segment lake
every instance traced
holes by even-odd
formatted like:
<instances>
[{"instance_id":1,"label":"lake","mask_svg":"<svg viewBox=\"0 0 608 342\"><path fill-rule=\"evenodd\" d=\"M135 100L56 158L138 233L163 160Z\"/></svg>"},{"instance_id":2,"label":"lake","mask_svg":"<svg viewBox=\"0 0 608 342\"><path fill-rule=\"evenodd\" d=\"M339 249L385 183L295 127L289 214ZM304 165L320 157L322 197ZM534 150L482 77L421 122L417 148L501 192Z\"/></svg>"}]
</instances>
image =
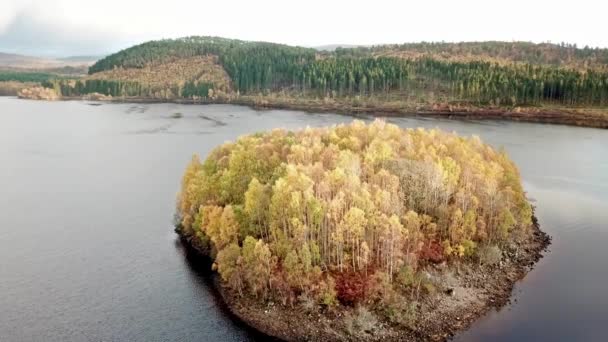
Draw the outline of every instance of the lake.
<instances>
[{"instance_id":1,"label":"lake","mask_svg":"<svg viewBox=\"0 0 608 342\"><path fill-rule=\"evenodd\" d=\"M172 228L176 196L182 173L193 152L204 156L217 145L243 134L280 127L291 129L353 121L352 117L333 114L319 114L282 110L257 111L246 107L226 105L133 104L104 104L88 102L38 102L0 96L0 341L255 341L255 335L232 322L213 292L204 271L189 261ZM476 134L495 147L504 147L519 167L530 199L534 199L541 228L554 237L550 250L529 275L515 287L513 304L480 319L470 330L455 337L456 341L603 341L608 313L608 131L598 129L497 121L457 121L412 117L386 119L402 127L436 127L466 135Z\"/></svg>"}]
</instances>

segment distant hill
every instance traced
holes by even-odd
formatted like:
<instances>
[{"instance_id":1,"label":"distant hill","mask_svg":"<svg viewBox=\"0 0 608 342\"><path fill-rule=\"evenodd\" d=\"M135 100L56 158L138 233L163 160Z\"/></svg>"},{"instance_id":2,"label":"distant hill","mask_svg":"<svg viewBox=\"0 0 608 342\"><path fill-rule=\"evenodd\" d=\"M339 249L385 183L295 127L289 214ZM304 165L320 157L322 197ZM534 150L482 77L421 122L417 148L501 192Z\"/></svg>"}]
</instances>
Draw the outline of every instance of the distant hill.
<instances>
[{"instance_id":1,"label":"distant hill","mask_svg":"<svg viewBox=\"0 0 608 342\"><path fill-rule=\"evenodd\" d=\"M5 67L16 68L20 67L27 68L38 67L44 65L54 65L55 61L50 60L31 56L27 56L15 54L5 53L0 52L0 67Z\"/></svg>"},{"instance_id":2,"label":"distant hill","mask_svg":"<svg viewBox=\"0 0 608 342\"><path fill-rule=\"evenodd\" d=\"M410 43L394 45L380 45L367 48L361 47L349 50L342 50L346 54L354 51L362 54L371 54L375 56L385 56L405 58L419 58L423 56L430 56L437 59L456 61L483 61L503 64L516 63L526 63L534 65L542 65L576 69L593 69L608 70L608 49L592 48L587 47L579 48L575 45L561 43L563 44L519 42L485 41L487 42L462 42L458 43L432 42Z\"/></svg>"},{"instance_id":3,"label":"distant hill","mask_svg":"<svg viewBox=\"0 0 608 342\"><path fill-rule=\"evenodd\" d=\"M123 50L99 60L89 68L89 80L132 82L142 82L146 85L145 94L166 94L166 92L160 92L159 85L166 89L182 88L188 83L204 83L217 90L228 91L244 91L268 88L276 89L292 81L294 66L314 61L317 57L317 51L311 48L296 47L264 42L252 42L215 37L185 37L187 38L151 41ZM199 96L207 96L200 92ZM206 86L200 89L206 91ZM102 83L105 88L107 83Z\"/></svg>"},{"instance_id":4,"label":"distant hill","mask_svg":"<svg viewBox=\"0 0 608 342\"><path fill-rule=\"evenodd\" d=\"M89 55L85 55L81 56L72 56L57 58L57 60L63 62L73 64L82 64L91 65L95 63L96 61L101 59L105 57L105 55L95 55L87 56Z\"/></svg>"},{"instance_id":5,"label":"distant hill","mask_svg":"<svg viewBox=\"0 0 608 342\"><path fill-rule=\"evenodd\" d=\"M229 68L237 59L245 58L249 54L250 59L259 53L271 59L265 61L266 64L273 63L275 67L281 64L277 59L291 59L296 58L314 59L316 51L311 48L295 47L276 43L246 41L217 37L193 36L176 39L169 39L147 42L125 49L101 59L91 66L89 70L90 74L118 67L127 68L141 68L150 63L161 63L180 58L186 58L196 56L211 55L218 56L222 61L226 61L225 66Z\"/></svg>"},{"instance_id":6,"label":"distant hill","mask_svg":"<svg viewBox=\"0 0 608 342\"><path fill-rule=\"evenodd\" d=\"M264 42L255 42L213 37L189 37L146 42L104 57L92 65L84 82L71 87L65 85L60 89L70 96L91 92L115 96L171 98L204 98L219 91L230 99L242 96L304 98L343 101L355 101L355 105L393 102L397 108L409 107L488 106L604 106L608 104L608 49L579 48L575 45L519 42L409 43L397 45L362 46L352 47L333 45L316 49Z\"/></svg>"},{"instance_id":7,"label":"distant hill","mask_svg":"<svg viewBox=\"0 0 608 342\"><path fill-rule=\"evenodd\" d=\"M87 67L95 63L99 58L95 56L79 56L60 58L50 58L30 56L8 53L4 53L0 52L0 68L7 69L25 69L31 71L51 71L48 69L54 69L58 70L64 68L68 68L65 70L75 69L79 69L79 72L86 72Z\"/></svg>"}]
</instances>

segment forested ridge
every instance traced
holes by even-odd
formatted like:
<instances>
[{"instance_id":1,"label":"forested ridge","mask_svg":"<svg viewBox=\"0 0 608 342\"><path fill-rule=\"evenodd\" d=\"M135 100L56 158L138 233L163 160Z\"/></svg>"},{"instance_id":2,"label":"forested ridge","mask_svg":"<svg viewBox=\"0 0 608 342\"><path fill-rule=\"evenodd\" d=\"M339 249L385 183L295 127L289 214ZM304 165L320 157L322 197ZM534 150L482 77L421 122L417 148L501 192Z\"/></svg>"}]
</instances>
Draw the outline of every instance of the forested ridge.
<instances>
[{"instance_id":1,"label":"forested ridge","mask_svg":"<svg viewBox=\"0 0 608 342\"><path fill-rule=\"evenodd\" d=\"M578 48L571 45L493 42L475 43L424 43L341 49L331 52L321 52L313 49L261 42L250 42L213 37L189 37L180 39L148 42L108 56L94 64L89 70L91 80L112 70L136 70L177 60L201 56L216 56L216 61L228 75L229 87L224 86L229 96L248 95L261 95L276 92L297 96L338 99L352 97L365 98L370 97L379 98L388 96L405 101L455 103L470 103L480 105L511 106L552 104L566 106L605 106L608 99L608 73L606 69L608 54L605 49ZM162 96L177 98L208 97L207 90L220 88L208 81L200 91L196 91L198 83L194 75L190 78L185 76L175 79ZM95 91L115 96L148 96L159 91L150 91L147 82L142 81L137 88L120 79L117 86L109 87L103 82ZM81 87L88 91L95 87ZM104 81L111 81L107 76Z\"/></svg>"},{"instance_id":2,"label":"forested ridge","mask_svg":"<svg viewBox=\"0 0 608 342\"><path fill-rule=\"evenodd\" d=\"M457 43L435 42L427 42L383 45L367 47L360 47L344 49L337 48L336 53L341 56L364 56L368 55L381 56L397 56L414 58L422 56L433 56L440 59L459 61L467 61L478 60L494 62L503 64L515 62L542 65L555 66L574 69L578 68L583 69L589 68L606 70L608 66L608 49L584 47L580 48L575 44L559 43L561 44L544 43L487 41L488 42L463 42Z\"/></svg>"},{"instance_id":3,"label":"forested ridge","mask_svg":"<svg viewBox=\"0 0 608 342\"><path fill-rule=\"evenodd\" d=\"M380 121L369 124L354 120L352 124L290 132L281 129L245 136L215 148L203 162L195 155L184 173L177 205L177 230L214 257L214 266L228 286L243 296L253 296L262 301L272 299L287 305L300 304L314 310L316 306L363 305L379 312L392 322L406 324L416 313L416 302L426 295L433 295L441 285L427 275L434 265L444 263L467 263L493 265L500 261L503 248L515 248L531 234L532 210L523 190L517 168L504 152L495 150L484 144L476 137L466 138L437 130L405 129Z\"/></svg>"}]
</instances>

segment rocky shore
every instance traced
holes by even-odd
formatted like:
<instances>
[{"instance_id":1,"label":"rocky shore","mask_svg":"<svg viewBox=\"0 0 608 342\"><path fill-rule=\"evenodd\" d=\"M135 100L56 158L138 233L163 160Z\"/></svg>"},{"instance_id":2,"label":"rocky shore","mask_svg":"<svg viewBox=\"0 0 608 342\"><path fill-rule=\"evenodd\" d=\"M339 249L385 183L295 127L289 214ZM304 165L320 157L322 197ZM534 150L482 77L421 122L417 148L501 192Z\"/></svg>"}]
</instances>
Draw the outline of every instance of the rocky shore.
<instances>
[{"instance_id":1,"label":"rocky shore","mask_svg":"<svg viewBox=\"0 0 608 342\"><path fill-rule=\"evenodd\" d=\"M247 105L258 108L291 109L313 112L334 112L348 114L368 114L378 116L422 116L441 117L450 119L491 120L505 120L557 124L608 129L608 109L575 108L557 107L499 107L469 106L463 105L455 106L444 104L414 105L397 102L381 102L365 103L334 101L317 101L309 99L302 99L293 101L282 99L261 101L253 99L244 98L230 103Z\"/></svg>"},{"instance_id":2,"label":"rocky shore","mask_svg":"<svg viewBox=\"0 0 608 342\"><path fill-rule=\"evenodd\" d=\"M38 100L55 101L61 99L61 96L53 89L47 88L40 86L36 86L32 87L23 89L18 92L18 97L24 99Z\"/></svg>"},{"instance_id":3,"label":"rocky shore","mask_svg":"<svg viewBox=\"0 0 608 342\"><path fill-rule=\"evenodd\" d=\"M498 308L509 304L514 285L525 276L542 257L551 240L549 236L540 230L536 220L529 239L517 247L506 248L499 263L493 266L483 266L467 264L453 265L449 267L454 274L446 289L420 302L417 313L407 327L380 320L375 321L373 325L365 329L352 330L346 318L352 316L356 309L346 306L309 312L298 306L291 307L272 302L262 303L254 298L242 297L224 285L216 274L212 274L214 286L229 310L234 317L259 333L270 338L287 341L445 341L460 331L467 329L474 321L493 308ZM192 251L206 257L207 251L187 237L180 235L183 243ZM447 269L446 264L438 266Z\"/></svg>"},{"instance_id":4,"label":"rocky shore","mask_svg":"<svg viewBox=\"0 0 608 342\"><path fill-rule=\"evenodd\" d=\"M378 102L328 101L306 98L286 98L243 96L235 98L218 98L213 100L169 99L152 98L92 97L63 97L62 100L95 100L132 103L163 103L194 104L224 104L243 105L259 109L275 109L298 110L309 112L337 113L351 115L363 114L382 117L406 117L410 116L437 117L452 119L479 120L505 120L542 123L608 129L608 109L596 108L540 107L491 107L438 104L420 105L415 105L399 102Z\"/></svg>"}]
</instances>

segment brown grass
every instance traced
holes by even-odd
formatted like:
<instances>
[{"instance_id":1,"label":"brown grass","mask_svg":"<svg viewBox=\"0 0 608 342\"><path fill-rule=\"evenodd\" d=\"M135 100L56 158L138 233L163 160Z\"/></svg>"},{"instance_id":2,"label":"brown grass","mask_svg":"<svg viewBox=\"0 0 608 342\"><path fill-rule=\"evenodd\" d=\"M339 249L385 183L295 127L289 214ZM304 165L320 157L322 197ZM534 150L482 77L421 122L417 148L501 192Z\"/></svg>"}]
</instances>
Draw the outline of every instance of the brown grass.
<instances>
[{"instance_id":1,"label":"brown grass","mask_svg":"<svg viewBox=\"0 0 608 342\"><path fill-rule=\"evenodd\" d=\"M8 81L4 82L0 82L0 96L17 96L20 90L31 87L37 85L36 83L26 83L14 81Z\"/></svg>"}]
</instances>

